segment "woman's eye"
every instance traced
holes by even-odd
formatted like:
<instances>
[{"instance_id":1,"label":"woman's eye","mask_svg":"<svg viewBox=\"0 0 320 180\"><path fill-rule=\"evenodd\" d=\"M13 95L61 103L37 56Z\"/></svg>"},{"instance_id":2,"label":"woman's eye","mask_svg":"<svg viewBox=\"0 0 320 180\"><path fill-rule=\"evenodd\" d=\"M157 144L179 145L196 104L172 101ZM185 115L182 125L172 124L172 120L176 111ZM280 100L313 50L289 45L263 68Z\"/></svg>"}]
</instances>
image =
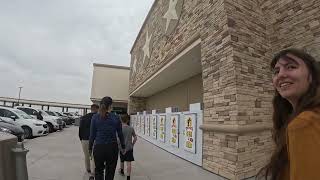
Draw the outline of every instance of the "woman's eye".
<instances>
[{"instance_id":1,"label":"woman's eye","mask_svg":"<svg viewBox=\"0 0 320 180\"><path fill-rule=\"evenodd\" d=\"M289 70L290 70L297 68L293 65L288 65L286 68Z\"/></svg>"}]
</instances>

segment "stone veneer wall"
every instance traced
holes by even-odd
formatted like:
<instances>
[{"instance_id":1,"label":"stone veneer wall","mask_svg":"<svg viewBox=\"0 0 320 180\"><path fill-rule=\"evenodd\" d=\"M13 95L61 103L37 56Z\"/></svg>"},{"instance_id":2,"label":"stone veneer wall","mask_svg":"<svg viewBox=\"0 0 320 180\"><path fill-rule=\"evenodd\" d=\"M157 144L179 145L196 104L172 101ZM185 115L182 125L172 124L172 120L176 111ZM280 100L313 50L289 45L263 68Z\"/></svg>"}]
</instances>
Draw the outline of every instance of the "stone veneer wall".
<instances>
[{"instance_id":1,"label":"stone veneer wall","mask_svg":"<svg viewBox=\"0 0 320 180\"><path fill-rule=\"evenodd\" d=\"M269 160L273 147L270 130L256 131L254 128L268 124L271 128L272 109L271 102L273 95L273 88L271 82L271 75L269 65L271 57L268 52L270 48L266 31L266 26L265 17L257 1L237 0L239 1L225 0L225 8L228 15L228 26L233 48L233 61L235 69L236 79L236 96L237 112L236 123L239 128L244 127L252 127L250 131L241 131L230 139L226 138L228 142L236 143L233 149L237 152L230 155L226 153L226 159L233 160L229 157L236 159L236 163L234 171L227 169L228 177L232 179L240 179L254 176Z\"/></svg>"},{"instance_id":2,"label":"stone veneer wall","mask_svg":"<svg viewBox=\"0 0 320 180\"><path fill-rule=\"evenodd\" d=\"M305 49L308 51L320 61L320 1L316 0L291 0L287 1L283 0L259 0L261 4L260 5L266 19L267 25L267 33L271 46L271 53L276 52L284 48L292 47L296 47Z\"/></svg>"},{"instance_id":3,"label":"stone veneer wall","mask_svg":"<svg viewBox=\"0 0 320 180\"><path fill-rule=\"evenodd\" d=\"M140 69L137 73L131 74L130 87L130 93L162 67L191 42L195 39L201 38L201 60L202 64L204 116L203 168L230 179L241 179L254 176L268 161L273 149L273 142L271 138L271 121L272 109L271 102L273 94L269 64L272 57L275 52L288 47L297 47L304 48L316 57L320 57L320 1L314 0L258 0L254 1L238 0L213 0L193 1L185 0L179 24L174 33L166 37L161 29L161 17L167 8L163 0L156 0L152 9L132 50L132 60L138 57ZM151 57L142 66L141 61L143 54L141 50L145 40L145 34L148 29L154 32ZM132 111L142 111L144 106L143 99L131 98L129 103Z\"/></svg>"},{"instance_id":4,"label":"stone veneer wall","mask_svg":"<svg viewBox=\"0 0 320 180\"><path fill-rule=\"evenodd\" d=\"M146 108L146 102L145 98L137 97L130 97L130 99L128 103L128 113L131 114L135 114L137 112L143 112Z\"/></svg>"}]
</instances>

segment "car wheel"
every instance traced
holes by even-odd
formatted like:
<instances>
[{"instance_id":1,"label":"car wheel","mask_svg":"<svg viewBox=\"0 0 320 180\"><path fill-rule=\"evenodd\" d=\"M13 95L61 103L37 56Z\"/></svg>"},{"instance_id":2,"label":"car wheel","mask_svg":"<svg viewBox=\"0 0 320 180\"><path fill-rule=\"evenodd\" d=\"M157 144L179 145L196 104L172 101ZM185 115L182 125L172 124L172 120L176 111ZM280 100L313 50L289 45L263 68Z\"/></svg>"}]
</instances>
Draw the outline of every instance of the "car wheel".
<instances>
[{"instance_id":1,"label":"car wheel","mask_svg":"<svg viewBox=\"0 0 320 180\"><path fill-rule=\"evenodd\" d=\"M31 128L24 126L22 128L24 131L24 137L27 138L32 138L33 137Z\"/></svg>"},{"instance_id":2,"label":"car wheel","mask_svg":"<svg viewBox=\"0 0 320 180\"><path fill-rule=\"evenodd\" d=\"M54 128L52 124L51 123L47 123L49 128L49 133L50 133L54 132Z\"/></svg>"}]
</instances>

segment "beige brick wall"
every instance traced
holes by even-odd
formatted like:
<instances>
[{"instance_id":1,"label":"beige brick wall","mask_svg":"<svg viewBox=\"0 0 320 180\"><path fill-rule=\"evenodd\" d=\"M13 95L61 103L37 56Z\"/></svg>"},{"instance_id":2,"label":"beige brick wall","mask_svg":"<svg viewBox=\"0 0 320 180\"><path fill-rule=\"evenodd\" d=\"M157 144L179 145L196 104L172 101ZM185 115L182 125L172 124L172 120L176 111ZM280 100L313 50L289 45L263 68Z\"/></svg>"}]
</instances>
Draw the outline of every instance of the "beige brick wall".
<instances>
[{"instance_id":1,"label":"beige brick wall","mask_svg":"<svg viewBox=\"0 0 320 180\"><path fill-rule=\"evenodd\" d=\"M136 112L141 112L145 110L146 110L146 100L145 98L137 97L130 97L128 104L128 113L131 114L136 114Z\"/></svg>"},{"instance_id":2,"label":"beige brick wall","mask_svg":"<svg viewBox=\"0 0 320 180\"><path fill-rule=\"evenodd\" d=\"M258 131L253 129L242 131L243 127L257 127L271 123L273 88L271 84L271 74L268 66L274 53L284 48L291 47L304 48L316 57L320 57L320 1L316 0L258 0L254 1L240 0L222 0L184 1L183 10L176 30L169 37L163 33L161 17L168 7L165 0L156 0L153 8L132 50L132 60L136 57L141 60L142 52L141 50L145 42L146 30L153 31L151 57L143 66L143 72L141 69L130 77L130 92L132 92L149 77L156 72L189 44L194 38L201 38L201 55L203 86L204 120L204 125L217 127L222 126L226 127L223 131L209 130L204 130L203 155L203 168L230 179L241 179L254 176L268 161L274 145L271 139L271 132L268 128ZM141 111L146 106L142 99L131 98L129 103L132 109ZM242 130L233 131L235 127ZM138 66L142 66L140 61Z\"/></svg>"},{"instance_id":3,"label":"beige brick wall","mask_svg":"<svg viewBox=\"0 0 320 180\"><path fill-rule=\"evenodd\" d=\"M174 57L178 52L182 50L189 41L193 40L195 36L199 34L201 23L202 16L201 15L205 12L202 12L205 2L193 1L188 1L184 0L184 8L182 12L179 24L173 33L169 36L165 35L163 28L163 20L162 16L167 10L167 1L160 0L156 0L154 4L154 8L152 12L151 11L149 17L146 21L146 24L141 31L141 35L137 39L136 43L133 48L131 54L132 62L135 57L139 59L137 63L138 64L137 73L131 75L129 91L131 92L135 89L147 79L154 73L162 67ZM152 42L150 46L151 57L142 64L142 60L143 54L142 48L145 43L146 34L149 29L149 36L152 31L153 37L151 40Z\"/></svg>"}]
</instances>

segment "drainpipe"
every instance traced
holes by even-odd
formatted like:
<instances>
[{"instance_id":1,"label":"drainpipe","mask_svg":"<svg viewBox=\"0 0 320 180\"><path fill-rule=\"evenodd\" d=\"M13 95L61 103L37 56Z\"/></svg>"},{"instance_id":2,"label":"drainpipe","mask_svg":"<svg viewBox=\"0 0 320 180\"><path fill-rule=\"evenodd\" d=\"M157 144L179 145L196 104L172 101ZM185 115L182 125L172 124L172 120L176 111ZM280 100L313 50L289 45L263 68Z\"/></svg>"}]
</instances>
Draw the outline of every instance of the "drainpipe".
<instances>
[{"instance_id":1,"label":"drainpipe","mask_svg":"<svg viewBox=\"0 0 320 180\"><path fill-rule=\"evenodd\" d=\"M16 166L16 180L28 180L28 173L27 169L26 154L30 151L24 148L24 144L22 142L18 142L15 148L12 149L13 154L14 154Z\"/></svg>"}]
</instances>

